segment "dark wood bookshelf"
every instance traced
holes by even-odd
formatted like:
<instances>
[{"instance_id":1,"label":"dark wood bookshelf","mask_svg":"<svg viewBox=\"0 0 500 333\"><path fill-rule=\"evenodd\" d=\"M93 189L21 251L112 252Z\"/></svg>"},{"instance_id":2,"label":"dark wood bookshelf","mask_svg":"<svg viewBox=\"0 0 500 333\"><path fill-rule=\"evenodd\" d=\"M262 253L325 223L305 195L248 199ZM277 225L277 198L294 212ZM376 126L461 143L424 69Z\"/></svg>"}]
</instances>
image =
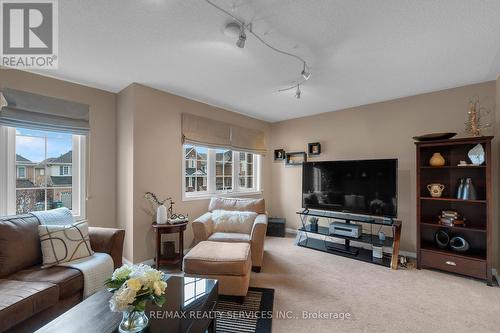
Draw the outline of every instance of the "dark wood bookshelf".
<instances>
[{"instance_id":1,"label":"dark wood bookshelf","mask_svg":"<svg viewBox=\"0 0 500 333\"><path fill-rule=\"evenodd\" d=\"M436 269L486 280L488 285L492 284L492 170L491 141L493 137L471 137L447 140L420 142L416 142L417 160L417 269L425 268ZM457 252L449 247L445 249L439 248L435 241L435 233L441 229L445 230L452 236L462 236L471 246L467 252ZM471 178L477 193L477 198L473 200L457 199L456 194L460 178ZM466 226L447 226L438 224L440 213L445 210L457 211L466 219ZM457 166L463 160L470 162L467 153L477 144L481 144L485 152L485 162L480 165ZM426 186L433 183L443 184L445 188L441 197L431 197ZM445 158L445 165L441 167L430 166L429 161L432 155L438 152Z\"/></svg>"}]
</instances>

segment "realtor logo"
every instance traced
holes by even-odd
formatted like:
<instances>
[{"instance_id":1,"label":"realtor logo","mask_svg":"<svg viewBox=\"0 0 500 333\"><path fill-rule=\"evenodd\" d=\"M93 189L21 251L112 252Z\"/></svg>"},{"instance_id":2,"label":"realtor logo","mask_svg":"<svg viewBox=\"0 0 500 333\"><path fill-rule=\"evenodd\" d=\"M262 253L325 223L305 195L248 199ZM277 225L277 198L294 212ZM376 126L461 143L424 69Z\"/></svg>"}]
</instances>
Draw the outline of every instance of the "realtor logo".
<instances>
[{"instance_id":1,"label":"realtor logo","mask_svg":"<svg viewBox=\"0 0 500 333\"><path fill-rule=\"evenodd\" d=\"M58 65L58 23L57 0L0 0L1 34L1 65L7 67L15 68L56 69Z\"/></svg>"}]
</instances>

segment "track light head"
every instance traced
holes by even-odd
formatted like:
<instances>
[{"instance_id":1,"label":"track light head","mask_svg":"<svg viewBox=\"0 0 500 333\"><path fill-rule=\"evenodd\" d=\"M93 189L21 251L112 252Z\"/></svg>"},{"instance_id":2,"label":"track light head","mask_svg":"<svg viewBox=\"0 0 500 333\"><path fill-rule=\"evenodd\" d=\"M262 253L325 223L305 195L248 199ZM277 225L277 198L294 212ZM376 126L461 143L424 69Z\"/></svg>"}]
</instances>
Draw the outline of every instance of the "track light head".
<instances>
[{"instance_id":1,"label":"track light head","mask_svg":"<svg viewBox=\"0 0 500 333\"><path fill-rule=\"evenodd\" d=\"M305 62L304 63L303 69L301 73L301 74L304 79L307 80L310 78L311 74L311 73L308 68Z\"/></svg>"},{"instance_id":2,"label":"track light head","mask_svg":"<svg viewBox=\"0 0 500 333\"><path fill-rule=\"evenodd\" d=\"M244 26L241 26L241 28L238 40L236 43L236 45L240 48L244 48L246 40L246 35L244 30Z\"/></svg>"},{"instance_id":3,"label":"track light head","mask_svg":"<svg viewBox=\"0 0 500 333\"><path fill-rule=\"evenodd\" d=\"M301 94L300 85L297 85L297 87L295 95L296 98L299 99L301 98Z\"/></svg>"}]
</instances>

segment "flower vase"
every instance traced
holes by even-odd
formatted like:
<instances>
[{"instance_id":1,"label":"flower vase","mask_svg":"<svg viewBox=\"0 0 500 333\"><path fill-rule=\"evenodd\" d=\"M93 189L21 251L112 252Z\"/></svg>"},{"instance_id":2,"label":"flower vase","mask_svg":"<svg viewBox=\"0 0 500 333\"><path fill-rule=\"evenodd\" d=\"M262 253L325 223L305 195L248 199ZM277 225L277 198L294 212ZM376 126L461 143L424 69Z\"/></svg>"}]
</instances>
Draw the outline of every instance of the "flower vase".
<instances>
[{"instance_id":1,"label":"flower vase","mask_svg":"<svg viewBox=\"0 0 500 333\"><path fill-rule=\"evenodd\" d=\"M157 209L156 223L159 224L165 224L167 221L167 209L165 205L159 205Z\"/></svg>"},{"instance_id":2,"label":"flower vase","mask_svg":"<svg viewBox=\"0 0 500 333\"><path fill-rule=\"evenodd\" d=\"M122 320L119 326L119 332L124 333L134 333L141 332L147 326L149 321L144 311L138 311L132 310L130 311L124 311L123 314Z\"/></svg>"}]
</instances>

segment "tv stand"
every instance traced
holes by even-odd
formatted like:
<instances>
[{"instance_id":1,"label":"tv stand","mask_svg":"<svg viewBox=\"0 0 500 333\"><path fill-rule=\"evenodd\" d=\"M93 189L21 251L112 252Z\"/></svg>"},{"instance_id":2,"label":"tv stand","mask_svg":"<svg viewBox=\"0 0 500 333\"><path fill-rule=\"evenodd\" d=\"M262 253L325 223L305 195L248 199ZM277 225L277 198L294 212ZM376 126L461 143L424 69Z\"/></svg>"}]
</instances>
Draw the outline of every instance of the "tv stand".
<instances>
[{"instance_id":1,"label":"tv stand","mask_svg":"<svg viewBox=\"0 0 500 333\"><path fill-rule=\"evenodd\" d=\"M298 231L296 245L354 259L397 269L398 265L399 246L401 231L401 221L392 219L372 217L343 213L305 210L296 213L300 216L302 227ZM361 237L356 238L338 235L330 235L328 227L318 226L318 230L313 230L307 222L308 217L318 217L330 219L343 220L347 223L357 222L370 225L370 233L362 233ZM386 247L392 247L392 255L384 254L383 259L373 258L371 249L367 249L360 246L351 245L351 242L361 243L381 246ZM391 226L392 233L392 237L386 236L385 240L380 240L378 236L373 234L373 226ZM308 234L314 234L323 236L323 239L309 237ZM328 238L339 239L344 243L333 242Z\"/></svg>"}]
</instances>

